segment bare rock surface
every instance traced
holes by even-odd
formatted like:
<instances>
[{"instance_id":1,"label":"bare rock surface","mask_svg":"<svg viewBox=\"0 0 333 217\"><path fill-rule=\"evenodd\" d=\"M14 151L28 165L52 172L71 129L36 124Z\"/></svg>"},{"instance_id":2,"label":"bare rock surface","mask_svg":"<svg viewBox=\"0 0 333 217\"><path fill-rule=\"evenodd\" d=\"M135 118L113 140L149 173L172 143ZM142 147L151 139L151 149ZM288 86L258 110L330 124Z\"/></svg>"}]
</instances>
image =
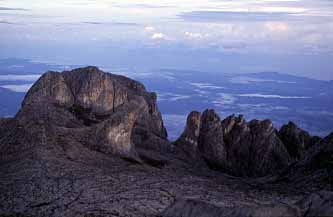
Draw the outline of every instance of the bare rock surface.
<instances>
[{"instance_id":1,"label":"bare rock surface","mask_svg":"<svg viewBox=\"0 0 333 217\"><path fill-rule=\"evenodd\" d=\"M198 142L198 149L202 157L208 165L212 168L225 168L226 164L227 156L227 152L226 147L224 143L223 136L223 131L221 122L220 117L216 114L214 110L207 110L203 112L201 118L201 122L199 135Z\"/></svg>"},{"instance_id":2,"label":"bare rock surface","mask_svg":"<svg viewBox=\"0 0 333 217\"><path fill-rule=\"evenodd\" d=\"M300 186L316 186L319 188L325 188L333 191L333 132L330 135L322 139L315 145L310 148L305 154L303 159L291 165L282 172L279 176L278 180L288 182L286 183L292 182Z\"/></svg>"},{"instance_id":3,"label":"bare rock surface","mask_svg":"<svg viewBox=\"0 0 333 217\"><path fill-rule=\"evenodd\" d=\"M187 153L196 153L212 168L224 171L237 176L264 176L269 174L273 174L288 166L290 161L290 157L284 145L277 135L277 132L270 120L259 121L255 120L248 122L241 116L237 117L233 115L221 121L219 116L212 110L206 110L200 117L198 112L191 113L188 118L187 125L184 132L180 138L176 143L177 146L182 148Z\"/></svg>"},{"instance_id":4,"label":"bare rock surface","mask_svg":"<svg viewBox=\"0 0 333 217\"><path fill-rule=\"evenodd\" d=\"M332 216L333 212L333 192L325 191L319 191L307 196L298 202L297 203L298 207L300 207L300 208L304 214L303 216L314 216L327 217Z\"/></svg>"},{"instance_id":5,"label":"bare rock surface","mask_svg":"<svg viewBox=\"0 0 333 217\"><path fill-rule=\"evenodd\" d=\"M28 92L22 104L22 108L17 115L15 119L19 122L24 125L40 123L43 127L48 127L67 128L67 131L81 128L87 134L92 133L95 140L90 141L89 147L96 148L97 150L120 155L135 160L139 159L134 146L141 146L147 143L159 149L160 144L168 143L166 138L167 136L160 113L156 105L156 94L147 92L142 84L138 82L125 77L102 72L97 67L87 67L59 73L60 72L48 72L41 77ZM137 132L145 131L145 136Z\"/></svg>"},{"instance_id":6,"label":"bare rock surface","mask_svg":"<svg viewBox=\"0 0 333 217\"><path fill-rule=\"evenodd\" d=\"M207 203L202 201L192 200L189 199L185 200L176 200L172 205L165 209L161 215L163 217L268 217L301 217L301 213L299 209L295 206L280 203L258 206L246 207L248 206L240 207L225 207Z\"/></svg>"},{"instance_id":7,"label":"bare rock surface","mask_svg":"<svg viewBox=\"0 0 333 217\"><path fill-rule=\"evenodd\" d=\"M305 131L297 127L293 122L289 122L288 124L282 126L278 133L279 137L286 147L288 152L292 158L296 160L300 160L304 155L305 151L312 145L311 143L313 142L311 137L308 132Z\"/></svg>"},{"instance_id":8,"label":"bare rock surface","mask_svg":"<svg viewBox=\"0 0 333 217\"><path fill-rule=\"evenodd\" d=\"M290 161L290 157L284 145L278 137L275 128L270 120L262 120L264 121L253 120L247 123L243 117L230 117L232 125L228 124L224 137L228 148L228 162L230 162L230 169L233 174L241 176L263 176L276 173L278 171L288 166Z\"/></svg>"},{"instance_id":9,"label":"bare rock surface","mask_svg":"<svg viewBox=\"0 0 333 217\"><path fill-rule=\"evenodd\" d=\"M193 111L188 115L186 125L183 133L182 134L175 143L176 146L182 150L185 154L191 161L195 160L199 157L198 148L198 142L201 123L201 113L196 111Z\"/></svg>"},{"instance_id":10,"label":"bare rock surface","mask_svg":"<svg viewBox=\"0 0 333 217\"><path fill-rule=\"evenodd\" d=\"M107 217L111 216L130 217L185 216L277 216L296 216L300 213L319 213L320 209L331 215L331 187L327 174L331 174L332 136L327 137L311 147L312 151L306 152L302 161L295 163L277 177L248 178L234 177L229 174L243 176L262 175L284 166L281 162L288 162L288 152L282 146L270 121L255 121L247 122L241 117L230 116L222 122L214 110L208 110L201 114L195 111L189 116L186 128L182 136L175 144L171 144L168 140L161 116L156 104L156 95L145 90L144 86L140 83L124 77L105 73L93 66L64 72L48 72L40 78L27 94L19 112L14 118L0 119L0 216L45 217ZM307 180L304 185L299 185L299 179ZM225 170L211 170L206 165Z\"/></svg>"},{"instance_id":11,"label":"bare rock surface","mask_svg":"<svg viewBox=\"0 0 333 217\"><path fill-rule=\"evenodd\" d=\"M257 206L229 207L217 204L208 203L203 201L190 199L178 199L168 207L161 213L161 217L269 217L302 217L306 216L310 217L314 216L323 217L330 217L333 213L333 193L326 191L320 191L311 194L292 204L287 204L276 201L265 205Z\"/></svg>"}]
</instances>

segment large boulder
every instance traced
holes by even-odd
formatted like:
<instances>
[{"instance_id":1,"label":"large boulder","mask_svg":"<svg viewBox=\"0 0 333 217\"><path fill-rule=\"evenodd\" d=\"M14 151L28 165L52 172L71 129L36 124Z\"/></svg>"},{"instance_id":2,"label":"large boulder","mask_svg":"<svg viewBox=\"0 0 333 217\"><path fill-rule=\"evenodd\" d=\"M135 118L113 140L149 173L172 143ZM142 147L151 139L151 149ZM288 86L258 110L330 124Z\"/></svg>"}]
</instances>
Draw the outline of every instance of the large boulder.
<instances>
[{"instance_id":1,"label":"large boulder","mask_svg":"<svg viewBox=\"0 0 333 217\"><path fill-rule=\"evenodd\" d=\"M92 138L89 138L84 142L86 146L102 152L115 154L138 161L140 161L135 146L162 151L160 144L166 146L170 145L167 139L167 134L159 111L156 104L156 94L147 92L142 84L138 82L125 77L104 72L95 67L87 67L63 72L47 72L34 84L27 94L22 104L22 108L18 113L15 118L20 124L25 126L29 125L33 126L40 125L46 128L71 129L85 129L85 134L93 134ZM144 136L141 132L145 132Z\"/></svg>"}]
</instances>

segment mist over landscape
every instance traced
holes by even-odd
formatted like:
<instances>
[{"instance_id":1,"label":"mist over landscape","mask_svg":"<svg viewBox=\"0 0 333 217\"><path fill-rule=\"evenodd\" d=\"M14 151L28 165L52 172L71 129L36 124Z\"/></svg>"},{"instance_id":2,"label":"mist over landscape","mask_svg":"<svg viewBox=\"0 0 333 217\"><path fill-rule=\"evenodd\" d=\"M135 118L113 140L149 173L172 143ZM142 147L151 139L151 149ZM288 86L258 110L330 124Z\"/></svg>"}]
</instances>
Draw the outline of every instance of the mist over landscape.
<instances>
[{"instance_id":1,"label":"mist over landscape","mask_svg":"<svg viewBox=\"0 0 333 217\"><path fill-rule=\"evenodd\" d=\"M35 0L24 1L16 0L2 0L0 4L1 58L11 57L29 59L35 61L60 64L105 66L133 71L167 68L193 70L222 73L254 73L266 71L283 73L324 80L332 80L331 62L333 49L332 42L333 3L328 0L313 1L309 0L257 1L253 0L245 1L192 1L188 0L180 1L142 1L134 3L130 1L111 1L107 0L93 1L68 1L57 0L50 2Z\"/></svg>"}]
</instances>

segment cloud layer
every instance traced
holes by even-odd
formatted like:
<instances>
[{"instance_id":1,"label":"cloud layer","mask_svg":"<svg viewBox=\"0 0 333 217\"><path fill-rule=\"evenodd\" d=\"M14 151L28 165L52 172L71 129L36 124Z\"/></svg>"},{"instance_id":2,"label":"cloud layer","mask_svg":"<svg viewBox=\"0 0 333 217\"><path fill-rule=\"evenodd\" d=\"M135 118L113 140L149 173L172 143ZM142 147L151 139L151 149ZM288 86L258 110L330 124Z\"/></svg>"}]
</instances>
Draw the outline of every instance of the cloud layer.
<instances>
[{"instance_id":1,"label":"cloud layer","mask_svg":"<svg viewBox=\"0 0 333 217\"><path fill-rule=\"evenodd\" d=\"M36 0L29 2L18 0L0 1L0 45L2 49L0 57L12 56L50 58L72 59L72 62L90 62L94 57L96 61L108 56L115 62L121 62L124 58L135 63L145 56L154 55L160 62L167 66L172 62L179 65L178 61L185 67L185 59L192 57L193 61L186 62L194 68L200 63L225 69L225 58L234 57L226 63L233 63L235 72L242 72L241 68L247 69L270 68L280 70L288 67L292 70L309 71L325 70L327 75L332 67L332 62L324 59L330 59L333 55L333 2L326 0L285 0L281 1L265 0L260 1L254 0L245 1L241 0L204 0L200 1L184 0L177 0L154 1L144 0L138 3L128 0L102 0L98 1L80 0L71 1L59 0L46 3L42 0ZM313 69L303 66L299 61L307 57L322 61L312 64ZM274 55L274 60L249 66L243 62L253 63ZM153 60L149 66L144 62L145 67L155 67L158 61ZM83 46L91 52L74 52ZM241 59L243 65L238 64ZM307 72L307 76L312 74Z\"/></svg>"}]
</instances>

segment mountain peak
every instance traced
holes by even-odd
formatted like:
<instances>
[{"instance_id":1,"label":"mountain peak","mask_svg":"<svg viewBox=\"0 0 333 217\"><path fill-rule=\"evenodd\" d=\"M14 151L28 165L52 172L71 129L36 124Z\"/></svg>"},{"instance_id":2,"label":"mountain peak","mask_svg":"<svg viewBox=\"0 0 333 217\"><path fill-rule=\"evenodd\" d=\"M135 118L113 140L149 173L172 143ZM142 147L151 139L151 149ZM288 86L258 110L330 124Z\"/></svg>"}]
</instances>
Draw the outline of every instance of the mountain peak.
<instances>
[{"instance_id":1,"label":"mountain peak","mask_svg":"<svg viewBox=\"0 0 333 217\"><path fill-rule=\"evenodd\" d=\"M37 120L46 122L51 126L57 127L84 128L89 131L87 127L96 134L97 141L86 141L86 143L99 143L98 145L94 144L88 145L99 150L103 150L107 153L112 153L137 160L138 158L134 144L143 145L145 143L153 143L149 140L153 138L157 141L166 142L166 133L161 116L156 104L156 94L147 92L142 84L138 82L125 77L106 73L93 66L87 67L61 72L47 72L34 84L27 94L23 102L20 112L16 115L16 119L27 124L35 124ZM145 137L135 132L144 130L146 133ZM121 134L109 137L109 132L113 135L118 132Z\"/></svg>"}]
</instances>

